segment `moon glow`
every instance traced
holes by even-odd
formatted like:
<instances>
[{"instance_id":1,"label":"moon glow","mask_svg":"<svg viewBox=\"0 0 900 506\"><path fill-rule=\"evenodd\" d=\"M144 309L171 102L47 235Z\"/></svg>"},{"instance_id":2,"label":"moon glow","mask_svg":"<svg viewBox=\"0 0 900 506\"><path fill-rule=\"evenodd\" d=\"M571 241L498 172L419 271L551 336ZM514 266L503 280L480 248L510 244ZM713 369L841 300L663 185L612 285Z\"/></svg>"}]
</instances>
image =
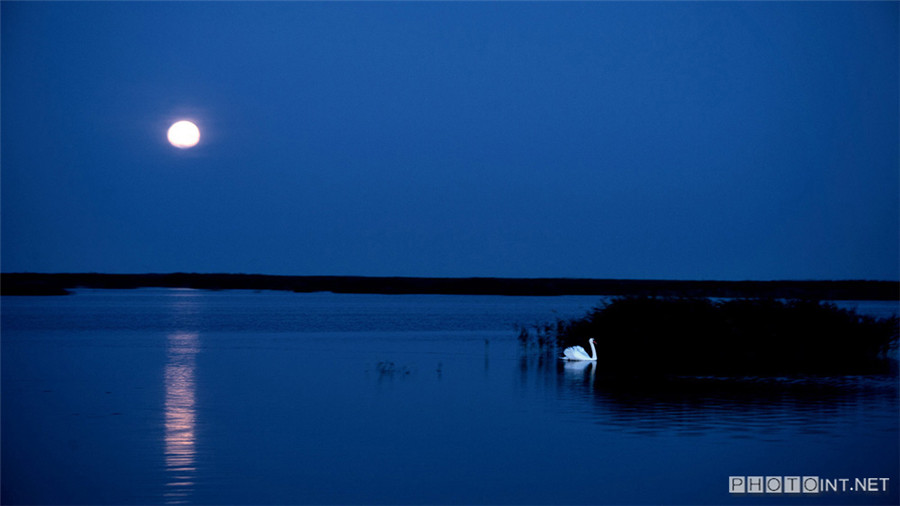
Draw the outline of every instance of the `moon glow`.
<instances>
[{"instance_id":1,"label":"moon glow","mask_svg":"<svg viewBox=\"0 0 900 506\"><path fill-rule=\"evenodd\" d=\"M199 142L200 136L200 132L197 126L189 121L183 120L175 123L168 129L167 136L169 142L175 147L183 149L191 148Z\"/></svg>"}]
</instances>

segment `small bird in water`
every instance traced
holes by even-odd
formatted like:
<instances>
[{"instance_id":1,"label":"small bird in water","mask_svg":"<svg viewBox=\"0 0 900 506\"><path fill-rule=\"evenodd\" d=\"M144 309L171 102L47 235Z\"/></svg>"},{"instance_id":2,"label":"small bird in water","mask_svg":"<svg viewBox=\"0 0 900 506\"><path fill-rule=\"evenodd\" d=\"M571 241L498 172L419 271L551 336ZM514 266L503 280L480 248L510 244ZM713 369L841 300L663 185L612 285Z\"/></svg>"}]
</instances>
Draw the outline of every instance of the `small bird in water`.
<instances>
[{"instance_id":1,"label":"small bird in water","mask_svg":"<svg viewBox=\"0 0 900 506\"><path fill-rule=\"evenodd\" d=\"M582 346L574 346L566 348L563 352L564 356L560 358L565 360L580 361L597 361L597 356L595 346L595 339L590 337L589 342L592 351L591 355L588 355Z\"/></svg>"}]
</instances>

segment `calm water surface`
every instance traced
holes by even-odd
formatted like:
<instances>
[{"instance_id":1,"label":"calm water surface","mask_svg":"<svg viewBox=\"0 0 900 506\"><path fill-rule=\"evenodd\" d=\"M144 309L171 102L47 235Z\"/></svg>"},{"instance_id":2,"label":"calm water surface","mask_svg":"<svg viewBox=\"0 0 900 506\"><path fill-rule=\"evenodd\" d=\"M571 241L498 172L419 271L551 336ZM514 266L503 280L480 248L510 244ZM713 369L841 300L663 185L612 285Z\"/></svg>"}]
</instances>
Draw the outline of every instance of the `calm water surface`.
<instances>
[{"instance_id":1,"label":"calm water surface","mask_svg":"<svg viewBox=\"0 0 900 506\"><path fill-rule=\"evenodd\" d=\"M596 297L396 296L142 289L129 291L80 291L69 297L2 297L2 503L87 504L752 504L898 504L898 398L895 378L834 378L812 381L741 382L738 388L711 380L708 387L685 389L638 389L597 386L592 364L567 365L520 349L513 326L580 315L602 300ZM816 476L830 479L889 478L886 492L852 491L794 495L729 495L728 476ZM859 311L883 316L897 313L896 303L845 302Z\"/></svg>"}]
</instances>

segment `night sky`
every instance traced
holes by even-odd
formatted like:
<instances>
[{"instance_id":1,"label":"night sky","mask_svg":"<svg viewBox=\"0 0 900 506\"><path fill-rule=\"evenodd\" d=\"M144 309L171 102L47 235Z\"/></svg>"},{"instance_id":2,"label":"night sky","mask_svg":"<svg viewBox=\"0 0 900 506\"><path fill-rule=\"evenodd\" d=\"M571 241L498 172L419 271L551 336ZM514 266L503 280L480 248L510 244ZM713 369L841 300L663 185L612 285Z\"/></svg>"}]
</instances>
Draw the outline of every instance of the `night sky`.
<instances>
[{"instance_id":1,"label":"night sky","mask_svg":"<svg viewBox=\"0 0 900 506\"><path fill-rule=\"evenodd\" d=\"M692 279L900 279L899 161L898 2L434 3L2 2L2 138L2 271L143 273L148 272L231 272L308 275L563 277ZM177 149L166 141L166 129L179 118L195 121L202 133L195 148Z\"/></svg>"}]
</instances>

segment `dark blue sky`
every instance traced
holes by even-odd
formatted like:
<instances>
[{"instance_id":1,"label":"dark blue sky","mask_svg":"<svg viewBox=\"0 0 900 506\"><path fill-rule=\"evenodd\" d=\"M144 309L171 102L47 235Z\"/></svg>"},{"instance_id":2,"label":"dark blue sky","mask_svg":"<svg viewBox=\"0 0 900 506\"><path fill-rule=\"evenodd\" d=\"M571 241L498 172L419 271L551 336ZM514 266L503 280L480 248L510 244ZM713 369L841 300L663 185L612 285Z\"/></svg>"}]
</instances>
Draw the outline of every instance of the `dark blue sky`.
<instances>
[{"instance_id":1,"label":"dark blue sky","mask_svg":"<svg viewBox=\"0 0 900 506\"><path fill-rule=\"evenodd\" d=\"M2 2L2 271L241 272L288 274L739 279L898 279L900 219L898 169L898 2L552 3L72 3ZM182 118L194 119L202 131L201 144L181 151L166 143L166 127Z\"/></svg>"}]
</instances>

